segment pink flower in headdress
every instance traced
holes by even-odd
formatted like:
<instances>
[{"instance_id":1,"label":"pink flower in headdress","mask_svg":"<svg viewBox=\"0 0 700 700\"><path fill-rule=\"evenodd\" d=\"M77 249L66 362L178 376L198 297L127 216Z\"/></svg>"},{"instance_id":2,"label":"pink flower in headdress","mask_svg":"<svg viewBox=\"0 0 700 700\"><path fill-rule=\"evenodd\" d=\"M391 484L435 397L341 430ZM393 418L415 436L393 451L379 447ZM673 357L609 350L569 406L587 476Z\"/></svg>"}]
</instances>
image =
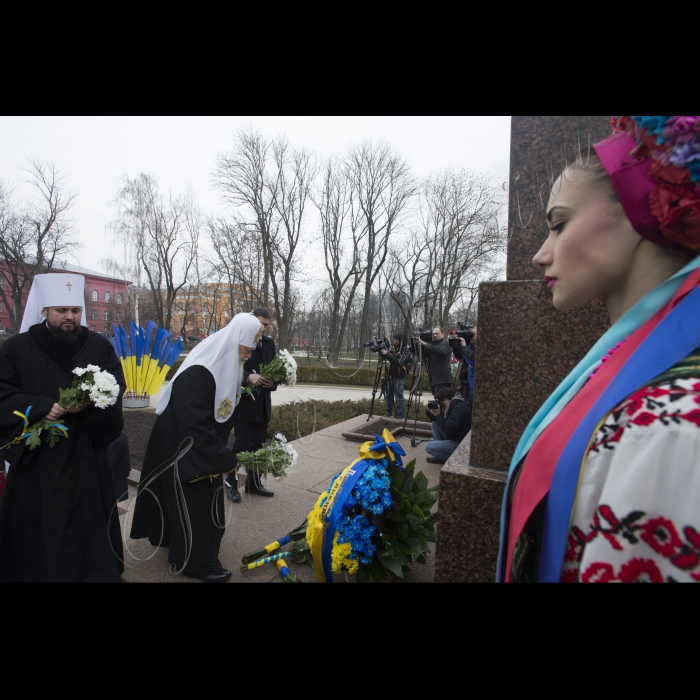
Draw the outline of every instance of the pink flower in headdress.
<instances>
[{"instance_id":1,"label":"pink flower in headdress","mask_svg":"<svg viewBox=\"0 0 700 700\"><path fill-rule=\"evenodd\" d=\"M690 139L693 135L694 130L698 127L698 116L675 116L666 121L666 126L662 132L662 136L667 139L671 140L673 144L682 143Z\"/></svg>"}]
</instances>

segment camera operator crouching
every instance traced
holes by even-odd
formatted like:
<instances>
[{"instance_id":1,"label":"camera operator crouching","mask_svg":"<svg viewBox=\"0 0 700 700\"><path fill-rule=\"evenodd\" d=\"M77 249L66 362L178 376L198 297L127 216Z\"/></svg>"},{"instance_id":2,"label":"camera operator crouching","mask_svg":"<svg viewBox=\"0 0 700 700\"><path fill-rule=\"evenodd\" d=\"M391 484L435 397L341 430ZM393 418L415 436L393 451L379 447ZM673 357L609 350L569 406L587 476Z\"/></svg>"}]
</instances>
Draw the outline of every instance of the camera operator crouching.
<instances>
[{"instance_id":1,"label":"camera operator crouching","mask_svg":"<svg viewBox=\"0 0 700 700\"><path fill-rule=\"evenodd\" d=\"M413 360L406 336L398 332L394 337L394 342L392 351L381 350L381 354L389 363L388 373L389 377L386 390L386 417L393 417L395 405L397 419L404 419L404 396L405 380L412 367Z\"/></svg>"},{"instance_id":2,"label":"camera operator crouching","mask_svg":"<svg viewBox=\"0 0 700 700\"><path fill-rule=\"evenodd\" d=\"M432 464L444 464L471 430L471 407L461 394L457 394L453 388L442 388L437 393L436 400L428 403L427 410L432 423L433 441L426 443L426 452L431 456L426 460Z\"/></svg>"},{"instance_id":3,"label":"camera operator crouching","mask_svg":"<svg viewBox=\"0 0 700 700\"><path fill-rule=\"evenodd\" d=\"M418 336L416 339L423 348L422 352L424 353L427 359L432 393L435 398L437 394L442 388L451 388L453 381L451 363L452 350L442 328L436 326L432 333L432 343L427 343Z\"/></svg>"}]
</instances>

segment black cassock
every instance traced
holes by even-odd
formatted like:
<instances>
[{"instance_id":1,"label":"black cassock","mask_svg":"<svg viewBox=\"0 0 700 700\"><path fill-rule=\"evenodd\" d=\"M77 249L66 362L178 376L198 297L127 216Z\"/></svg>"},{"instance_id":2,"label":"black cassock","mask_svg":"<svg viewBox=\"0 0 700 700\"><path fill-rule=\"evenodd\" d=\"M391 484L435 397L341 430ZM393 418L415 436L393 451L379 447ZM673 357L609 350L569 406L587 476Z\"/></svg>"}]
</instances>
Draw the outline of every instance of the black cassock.
<instances>
[{"instance_id":1,"label":"black cassock","mask_svg":"<svg viewBox=\"0 0 700 700\"><path fill-rule=\"evenodd\" d=\"M23 445L12 450L12 463L0 507L0 582L119 582L122 570L122 543L114 488L107 457L107 447L123 430L121 395L115 406L105 409L90 406L84 412L63 417L69 436L60 438L55 447L49 447L44 436L40 447L32 451ZM13 412L25 413L32 406L28 418L30 425L45 417L59 398L59 388L70 388L74 377L72 369L93 364L114 375L123 390L125 384L121 366L112 346L105 338L84 328L75 344L57 341L42 323L8 340L0 347L0 447L21 434L24 424Z\"/></svg>"},{"instance_id":2,"label":"black cassock","mask_svg":"<svg viewBox=\"0 0 700 700\"><path fill-rule=\"evenodd\" d=\"M221 424L215 420L215 379L208 369L199 365L193 365L180 374L173 383L169 402L164 412L157 419L150 437L144 461L131 531L131 539L148 538L152 544L169 547L169 560L175 569L193 577L222 572L218 557L219 549L225 528L223 485L221 474L230 472L237 464L235 454L226 446L233 424L233 416ZM177 462L177 474L173 463L180 447L192 437L192 446Z\"/></svg>"}]
</instances>

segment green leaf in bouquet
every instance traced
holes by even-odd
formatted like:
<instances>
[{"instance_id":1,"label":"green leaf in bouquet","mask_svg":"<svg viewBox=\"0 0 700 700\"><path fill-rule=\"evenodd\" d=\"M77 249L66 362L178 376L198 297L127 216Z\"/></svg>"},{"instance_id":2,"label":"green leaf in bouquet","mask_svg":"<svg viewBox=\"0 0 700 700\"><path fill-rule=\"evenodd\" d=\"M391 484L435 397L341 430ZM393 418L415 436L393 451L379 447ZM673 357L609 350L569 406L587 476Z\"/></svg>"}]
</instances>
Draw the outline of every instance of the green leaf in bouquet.
<instances>
[{"instance_id":1,"label":"green leaf in bouquet","mask_svg":"<svg viewBox=\"0 0 700 700\"><path fill-rule=\"evenodd\" d=\"M414 478L413 489L414 493L419 493L426 490L428 488L429 484L428 478L420 471Z\"/></svg>"},{"instance_id":2,"label":"green leaf in bouquet","mask_svg":"<svg viewBox=\"0 0 700 700\"><path fill-rule=\"evenodd\" d=\"M26 443L29 447L30 451L35 449L40 446L41 443L39 435L39 429L37 426L40 424L35 424L29 428L29 434L26 440Z\"/></svg>"},{"instance_id":3,"label":"green leaf in bouquet","mask_svg":"<svg viewBox=\"0 0 700 700\"><path fill-rule=\"evenodd\" d=\"M423 553L416 557L416 563L420 565L427 565L427 560L425 554L424 555Z\"/></svg>"},{"instance_id":4,"label":"green leaf in bouquet","mask_svg":"<svg viewBox=\"0 0 700 700\"><path fill-rule=\"evenodd\" d=\"M377 557L380 563L388 570L396 576L403 579L403 565L398 559L387 556L382 552L378 552Z\"/></svg>"},{"instance_id":5,"label":"green leaf in bouquet","mask_svg":"<svg viewBox=\"0 0 700 700\"><path fill-rule=\"evenodd\" d=\"M309 545L306 539L302 539L295 541L290 549L292 560L297 564L304 564L312 560L312 553Z\"/></svg>"}]
</instances>

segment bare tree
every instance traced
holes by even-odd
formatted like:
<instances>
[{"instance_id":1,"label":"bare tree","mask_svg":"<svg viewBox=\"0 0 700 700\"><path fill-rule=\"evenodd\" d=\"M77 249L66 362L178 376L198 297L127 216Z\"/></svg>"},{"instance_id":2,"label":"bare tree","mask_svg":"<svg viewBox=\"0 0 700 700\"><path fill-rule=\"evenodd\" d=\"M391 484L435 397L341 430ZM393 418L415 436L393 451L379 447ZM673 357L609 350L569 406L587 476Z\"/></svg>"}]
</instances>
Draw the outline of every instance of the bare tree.
<instances>
[{"instance_id":1,"label":"bare tree","mask_svg":"<svg viewBox=\"0 0 700 700\"><path fill-rule=\"evenodd\" d=\"M75 203L75 195L67 190L65 176L54 165L37 160L30 160L26 170L35 197L23 203L15 202L12 188L7 182L0 180L0 259L3 263L0 273L0 297L8 309L12 308L12 331L19 332L24 310L23 295L29 289L36 274L45 273L80 247L73 236L71 213Z\"/></svg>"},{"instance_id":2,"label":"bare tree","mask_svg":"<svg viewBox=\"0 0 700 700\"><path fill-rule=\"evenodd\" d=\"M279 334L279 344L283 346L287 345L292 286L298 267L298 252L304 226L306 207L316 171L312 154L307 151L291 149L286 139L269 140L253 132L240 131L236 138L234 150L217 158L214 178L226 201L236 207L235 216L238 227L259 237L263 266L261 282L263 305L268 306L273 302Z\"/></svg>"},{"instance_id":3,"label":"bare tree","mask_svg":"<svg viewBox=\"0 0 700 700\"><path fill-rule=\"evenodd\" d=\"M331 297L329 312L329 363L331 367L337 367L352 303L364 272L360 249L366 230L362 225L344 164L330 158L323 166L320 186L315 194L314 202L319 212L325 265L330 285Z\"/></svg>"},{"instance_id":4,"label":"bare tree","mask_svg":"<svg viewBox=\"0 0 700 700\"><path fill-rule=\"evenodd\" d=\"M479 277L488 272L505 248L505 232L498 219L503 203L498 188L490 177L463 170L457 173L448 171L428 180L422 194L420 212L423 234L427 242L428 260L424 301L424 321L428 324L447 325L453 306L461 299L464 292L477 286Z\"/></svg>"},{"instance_id":5,"label":"bare tree","mask_svg":"<svg viewBox=\"0 0 700 700\"><path fill-rule=\"evenodd\" d=\"M408 204L418 188L418 184L411 174L408 164L384 142L377 144L368 142L350 150L347 160L348 175L357 200L366 233L363 243L364 275L364 302L360 332L361 338L368 335L371 321L369 317L372 289L388 256L389 243L407 212Z\"/></svg>"},{"instance_id":6,"label":"bare tree","mask_svg":"<svg viewBox=\"0 0 700 700\"><path fill-rule=\"evenodd\" d=\"M134 266L137 276L137 287L141 288L141 272L143 271L149 288L155 317L160 326L170 330L175 302L180 292L187 283L190 272L196 269L200 231L202 227L202 216L191 191L180 197L170 195L166 198L159 192L157 184L150 175L141 174L134 179L125 178L115 201L118 208L118 218L111 224L120 241L128 251L127 258ZM138 320L139 310L137 305L135 312Z\"/></svg>"},{"instance_id":7,"label":"bare tree","mask_svg":"<svg viewBox=\"0 0 700 700\"><path fill-rule=\"evenodd\" d=\"M260 134L250 131L240 130L236 136L233 151L219 155L216 160L214 183L221 191L225 201L237 208L240 217L237 223L245 229L252 229L260 236L263 256L262 295L263 306L269 306L270 277L274 272L274 248L277 186L277 178L269 173L269 165L274 151L272 143Z\"/></svg>"},{"instance_id":8,"label":"bare tree","mask_svg":"<svg viewBox=\"0 0 700 700\"><path fill-rule=\"evenodd\" d=\"M262 240L256 231L248 231L237 223L231 223L222 218L209 218L206 225L211 251L207 259L210 266L226 283L228 290L230 312L232 316L243 311L248 311L257 306L265 305L262 293L263 263Z\"/></svg>"}]
</instances>

